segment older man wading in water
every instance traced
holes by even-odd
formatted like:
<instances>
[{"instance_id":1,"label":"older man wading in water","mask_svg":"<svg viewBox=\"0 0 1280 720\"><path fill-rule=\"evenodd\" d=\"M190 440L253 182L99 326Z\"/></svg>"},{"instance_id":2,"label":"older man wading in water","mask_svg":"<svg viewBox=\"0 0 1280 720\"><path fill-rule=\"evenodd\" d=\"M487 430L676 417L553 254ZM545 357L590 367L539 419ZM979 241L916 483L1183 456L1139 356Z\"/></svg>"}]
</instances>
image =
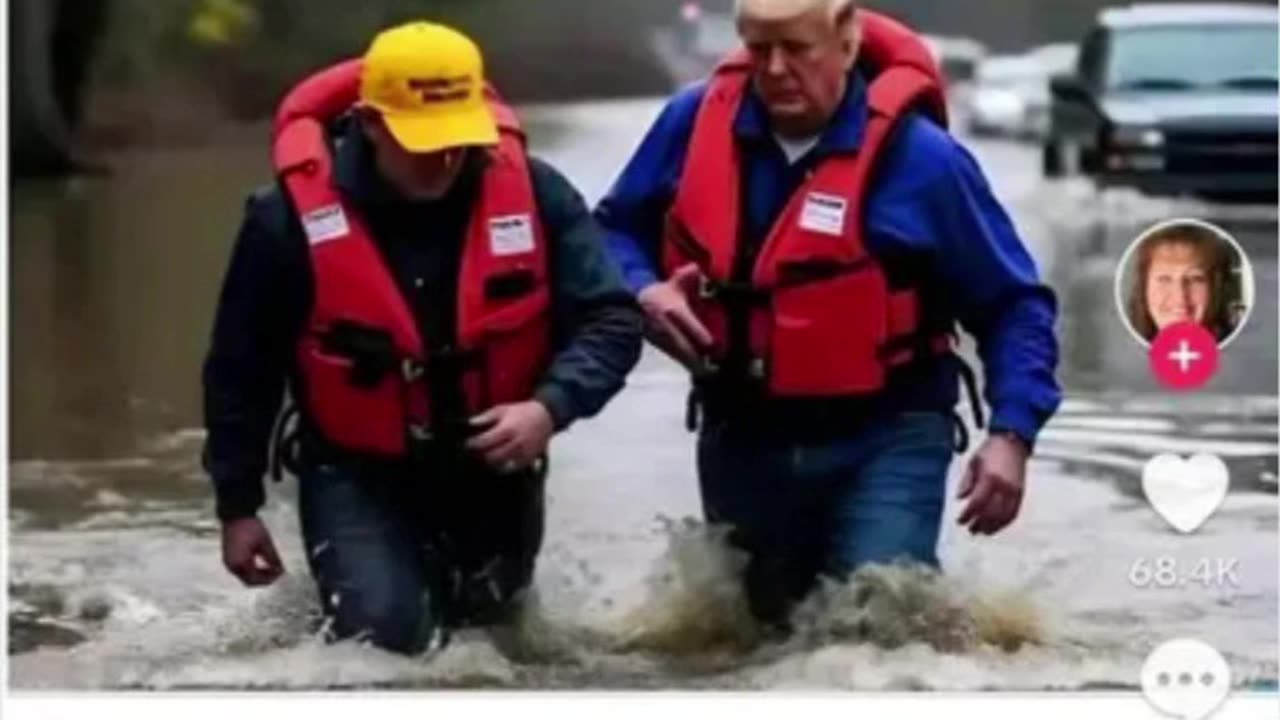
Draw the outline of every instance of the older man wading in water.
<instances>
[{"instance_id":1,"label":"older man wading in water","mask_svg":"<svg viewBox=\"0 0 1280 720\"><path fill-rule=\"evenodd\" d=\"M862 565L904 559L935 566L949 464L965 433L954 414L961 377L973 392L972 374L952 351L957 322L976 337L986 376L985 397L992 409L989 433L967 467L957 496L967 502L958 521L976 534L995 534L1015 520L1022 502L1027 462L1040 429L1059 405L1054 299L974 159L948 132L941 83L925 46L909 29L846 0L739 0L735 9L743 49L725 60L711 77L671 98L596 213L625 277L647 314L650 339L692 372L688 425L698 428L698 473L705 519L734 526L732 540L751 555L744 582L756 615L780 623L822 572L841 577Z\"/></svg>"}]
</instances>

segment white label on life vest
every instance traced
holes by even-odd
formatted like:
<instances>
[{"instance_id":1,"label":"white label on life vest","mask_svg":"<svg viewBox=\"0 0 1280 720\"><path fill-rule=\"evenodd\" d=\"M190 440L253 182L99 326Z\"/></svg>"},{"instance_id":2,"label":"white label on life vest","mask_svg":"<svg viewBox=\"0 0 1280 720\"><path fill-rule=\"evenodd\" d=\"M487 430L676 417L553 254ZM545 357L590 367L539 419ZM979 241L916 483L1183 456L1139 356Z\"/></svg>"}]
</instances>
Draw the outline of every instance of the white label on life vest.
<instances>
[{"instance_id":1,"label":"white label on life vest","mask_svg":"<svg viewBox=\"0 0 1280 720\"><path fill-rule=\"evenodd\" d=\"M350 231L346 217L340 204L332 204L312 211L303 216L301 220L310 244L314 245L348 235Z\"/></svg>"},{"instance_id":2,"label":"white label on life vest","mask_svg":"<svg viewBox=\"0 0 1280 720\"><path fill-rule=\"evenodd\" d=\"M803 229L834 236L843 236L847 203L845 199L837 196L814 192L809 192L806 197L799 222L799 226Z\"/></svg>"},{"instance_id":3,"label":"white label on life vest","mask_svg":"<svg viewBox=\"0 0 1280 720\"><path fill-rule=\"evenodd\" d=\"M531 252L534 250L534 236L531 217L527 214L522 214L491 218L489 222L489 227L491 251L495 256L506 256Z\"/></svg>"}]
</instances>

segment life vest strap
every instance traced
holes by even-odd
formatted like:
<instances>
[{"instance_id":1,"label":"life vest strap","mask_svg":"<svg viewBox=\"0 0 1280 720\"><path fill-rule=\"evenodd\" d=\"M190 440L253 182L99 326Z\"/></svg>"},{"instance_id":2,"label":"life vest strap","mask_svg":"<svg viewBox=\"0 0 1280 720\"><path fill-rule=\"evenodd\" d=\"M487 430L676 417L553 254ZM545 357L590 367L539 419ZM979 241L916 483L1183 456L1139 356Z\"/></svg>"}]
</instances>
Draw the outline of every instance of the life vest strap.
<instances>
[{"instance_id":1,"label":"life vest strap","mask_svg":"<svg viewBox=\"0 0 1280 720\"><path fill-rule=\"evenodd\" d=\"M956 363L958 372L965 386L976 427L980 429L985 429L986 421L980 394L978 390L977 376L968 363L958 356L953 356Z\"/></svg>"},{"instance_id":2,"label":"life vest strap","mask_svg":"<svg viewBox=\"0 0 1280 720\"><path fill-rule=\"evenodd\" d=\"M705 300L717 300L727 305L739 305L758 306L767 305L772 294L780 290L798 287L828 280L867 269L874 265L874 260L867 256L851 262L842 262L831 260L793 261L780 263L778 280L769 286L761 286L747 282L724 282L711 279L704 274L700 279L699 296Z\"/></svg>"},{"instance_id":3,"label":"life vest strap","mask_svg":"<svg viewBox=\"0 0 1280 720\"><path fill-rule=\"evenodd\" d=\"M686 259L704 269L710 265L712 260L711 255L707 248L696 240L683 221L678 218L675 213L667 213L666 220L670 231L665 234Z\"/></svg>"},{"instance_id":4,"label":"life vest strap","mask_svg":"<svg viewBox=\"0 0 1280 720\"><path fill-rule=\"evenodd\" d=\"M778 269L778 278L773 286L775 290L799 287L809 284L835 279L842 276L859 272L872 268L876 262L869 256L865 255L857 259L844 262L833 260L785 261L780 263Z\"/></svg>"},{"instance_id":5,"label":"life vest strap","mask_svg":"<svg viewBox=\"0 0 1280 720\"><path fill-rule=\"evenodd\" d=\"M298 405L288 397L273 429L269 446L270 464L270 475L275 483L282 482L286 470L296 476L301 472L301 448L300 413Z\"/></svg>"},{"instance_id":6,"label":"life vest strap","mask_svg":"<svg viewBox=\"0 0 1280 720\"><path fill-rule=\"evenodd\" d=\"M321 348L325 353L351 361L350 383L357 387L368 388L377 386L387 375L398 371L406 372L412 358L407 358L396 347L391 333L383 329L340 320L318 335Z\"/></svg>"},{"instance_id":7,"label":"life vest strap","mask_svg":"<svg viewBox=\"0 0 1280 720\"><path fill-rule=\"evenodd\" d=\"M723 282L714 280L701 274L698 289L699 299L719 302L727 307L740 308L767 306L772 290L757 287L747 282Z\"/></svg>"},{"instance_id":8,"label":"life vest strap","mask_svg":"<svg viewBox=\"0 0 1280 720\"><path fill-rule=\"evenodd\" d=\"M905 353L913 353L919 356L940 355L950 351L952 346L952 336L949 332L921 330L913 333L891 337L881 345L877 355L883 361L888 361Z\"/></svg>"},{"instance_id":9,"label":"life vest strap","mask_svg":"<svg viewBox=\"0 0 1280 720\"><path fill-rule=\"evenodd\" d=\"M976 428L980 430L985 429L986 421L981 398L978 389L976 374L966 361L957 355L952 354L952 359L965 389L971 412ZM955 452L962 454L968 451L970 443L970 434L966 425L958 412L954 410L951 414L955 431Z\"/></svg>"}]
</instances>

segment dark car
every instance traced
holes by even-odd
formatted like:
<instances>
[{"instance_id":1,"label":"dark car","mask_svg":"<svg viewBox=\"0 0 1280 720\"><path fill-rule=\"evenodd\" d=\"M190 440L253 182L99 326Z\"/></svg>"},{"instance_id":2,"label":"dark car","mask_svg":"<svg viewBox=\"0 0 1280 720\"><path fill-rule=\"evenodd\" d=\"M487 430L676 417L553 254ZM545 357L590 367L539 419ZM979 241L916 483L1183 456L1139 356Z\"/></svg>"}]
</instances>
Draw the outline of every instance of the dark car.
<instances>
[{"instance_id":1,"label":"dark car","mask_svg":"<svg viewBox=\"0 0 1280 720\"><path fill-rule=\"evenodd\" d=\"M1075 73L1053 78L1050 130L1044 145L1044 171L1050 178L1078 171L1093 177L1099 186L1127 186L1158 195L1194 194L1207 197L1265 199L1276 197L1278 164L1277 123L1280 116L1280 33L1276 6L1237 4L1148 5L1106 9L1083 41Z\"/></svg>"}]
</instances>

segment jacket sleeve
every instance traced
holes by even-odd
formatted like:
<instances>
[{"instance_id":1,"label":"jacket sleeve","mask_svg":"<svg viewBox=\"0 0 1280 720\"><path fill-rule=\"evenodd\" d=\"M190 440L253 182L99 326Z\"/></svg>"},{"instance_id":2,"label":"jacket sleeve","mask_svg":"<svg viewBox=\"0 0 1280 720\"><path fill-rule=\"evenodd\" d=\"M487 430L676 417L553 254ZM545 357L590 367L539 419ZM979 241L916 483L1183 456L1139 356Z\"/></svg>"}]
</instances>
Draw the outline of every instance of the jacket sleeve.
<instances>
[{"instance_id":1,"label":"jacket sleeve","mask_svg":"<svg viewBox=\"0 0 1280 720\"><path fill-rule=\"evenodd\" d=\"M271 433L281 407L294 338L302 320L306 259L300 240L294 258L289 255L291 222L286 203L277 191L271 191L250 197L223 281L203 372L204 414L207 436L202 458L214 486L218 518L225 521L254 515L264 502L263 477L266 471Z\"/></svg>"},{"instance_id":2,"label":"jacket sleeve","mask_svg":"<svg viewBox=\"0 0 1280 720\"><path fill-rule=\"evenodd\" d=\"M1036 265L1019 236L1009 216L994 196L975 159L957 144L950 171L941 175L942 185L931 194L941 226L941 264L959 300L960 321L977 341L986 380L985 396L992 410L991 431L1012 431L1032 445L1044 425L1061 404L1061 390L1055 376L1059 350L1054 329L1058 303L1054 292L1041 281Z\"/></svg>"},{"instance_id":3,"label":"jacket sleeve","mask_svg":"<svg viewBox=\"0 0 1280 720\"><path fill-rule=\"evenodd\" d=\"M1039 432L1061 403L1061 389L1055 376L1059 353L1054 327L1057 316L1057 298L1040 277L1037 266L1004 207L1000 204L975 158L948 134L917 117L904 126L884 165L894 167L896 181L881 187L879 207L901 209L868 219L879 231L893 234L895 242L931 254L955 316L976 341L985 376L985 398L992 411L990 430L1014 432L1033 446Z\"/></svg>"},{"instance_id":4,"label":"jacket sleeve","mask_svg":"<svg viewBox=\"0 0 1280 720\"><path fill-rule=\"evenodd\" d=\"M618 265L628 288L635 294L660 278L659 249L663 221L673 199L686 154L697 111L705 91L705 83L698 83L680 92L668 102L611 188L596 208L595 216L604 232L606 247Z\"/></svg>"},{"instance_id":5,"label":"jacket sleeve","mask_svg":"<svg viewBox=\"0 0 1280 720\"><path fill-rule=\"evenodd\" d=\"M642 316L632 294L627 289L614 262L604 250L599 227L588 211L581 196L563 176L547 164L535 158L531 160L531 172L540 212L548 237L552 279L555 355L534 396L548 408L557 431L563 430L578 419L595 415L625 385L625 378L639 360L642 344Z\"/></svg>"}]
</instances>

